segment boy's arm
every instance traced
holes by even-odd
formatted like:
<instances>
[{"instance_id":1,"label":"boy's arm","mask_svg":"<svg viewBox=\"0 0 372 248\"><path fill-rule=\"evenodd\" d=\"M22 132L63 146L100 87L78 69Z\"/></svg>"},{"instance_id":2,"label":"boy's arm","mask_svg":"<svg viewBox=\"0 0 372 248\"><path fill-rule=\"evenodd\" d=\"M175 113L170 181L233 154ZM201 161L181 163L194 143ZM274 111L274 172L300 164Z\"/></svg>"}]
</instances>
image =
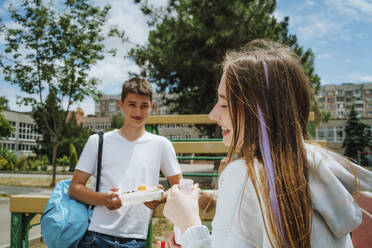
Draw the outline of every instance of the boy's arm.
<instances>
[{"instance_id":1,"label":"boy's arm","mask_svg":"<svg viewBox=\"0 0 372 248\"><path fill-rule=\"evenodd\" d=\"M167 177L167 179L171 186L173 186L175 184L179 184L180 179L184 178L183 177L182 174L178 174L176 175Z\"/></svg>"},{"instance_id":2,"label":"boy's arm","mask_svg":"<svg viewBox=\"0 0 372 248\"><path fill-rule=\"evenodd\" d=\"M109 192L105 193L96 192L86 187L86 184L91 175L79 170L75 170L69 189L69 195L70 197L85 203L89 205L105 205L108 209L113 210L120 208L122 204L120 199L115 191L119 190L116 188L112 188Z\"/></svg>"}]
</instances>

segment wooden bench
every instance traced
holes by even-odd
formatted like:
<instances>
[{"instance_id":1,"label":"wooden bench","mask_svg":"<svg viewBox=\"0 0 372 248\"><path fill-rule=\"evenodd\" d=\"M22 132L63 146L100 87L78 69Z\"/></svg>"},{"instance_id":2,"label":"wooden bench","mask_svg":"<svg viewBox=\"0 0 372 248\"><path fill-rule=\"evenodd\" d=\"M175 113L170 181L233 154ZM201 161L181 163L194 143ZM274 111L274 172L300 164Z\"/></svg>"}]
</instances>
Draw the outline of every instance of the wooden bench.
<instances>
[{"instance_id":1,"label":"wooden bench","mask_svg":"<svg viewBox=\"0 0 372 248\"><path fill-rule=\"evenodd\" d=\"M24 248L28 247L28 232L31 227L40 223L40 217L48 201L49 196L16 195L10 197L11 226L11 248ZM153 218L164 218L163 212L164 204L160 204L154 211L153 214ZM209 221L213 219L215 213L215 209L213 209L200 216L204 220ZM150 225L149 230L146 247L150 248L152 244L152 238L151 240L152 233L151 222ZM203 210L200 210L200 213L203 213Z\"/></svg>"}]
</instances>

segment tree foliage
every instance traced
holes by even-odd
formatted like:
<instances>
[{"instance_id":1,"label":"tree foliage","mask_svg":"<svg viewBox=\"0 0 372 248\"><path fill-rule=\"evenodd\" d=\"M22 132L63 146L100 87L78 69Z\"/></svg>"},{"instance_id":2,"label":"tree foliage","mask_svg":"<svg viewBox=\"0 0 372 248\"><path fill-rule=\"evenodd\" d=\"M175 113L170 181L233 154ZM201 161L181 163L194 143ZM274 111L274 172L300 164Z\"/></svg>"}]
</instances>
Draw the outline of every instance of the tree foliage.
<instances>
[{"instance_id":1,"label":"tree foliage","mask_svg":"<svg viewBox=\"0 0 372 248\"><path fill-rule=\"evenodd\" d=\"M120 114L116 114L111 117L111 122L110 129L120 129L123 125L124 121L124 117Z\"/></svg>"},{"instance_id":2,"label":"tree foliage","mask_svg":"<svg viewBox=\"0 0 372 248\"><path fill-rule=\"evenodd\" d=\"M167 7L155 9L145 1L136 0L144 14L149 17L148 24L152 27L146 44L137 46L129 51L129 55L141 68L140 74L156 85L159 92L172 94L166 101L174 107L170 111L182 114L205 114L211 110L216 98L216 88L222 74L221 63L226 51L240 48L253 39L262 38L275 40L289 45L299 56L304 69L315 89L319 90L320 78L314 71L314 55L311 49L306 50L298 44L296 36L288 33L289 18L285 17L283 21L278 21L273 14L276 7L276 0L234 0L230 1L220 0L169 0Z\"/></svg>"},{"instance_id":3,"label":"tree foliage","mask_svg":"<svg viewBox=\"0 0 372 248\"><path fill-rule=\"evenodd\" d=\"M6 137L12 134L14 130L8 120L6 120L4 116L1 113L3 110L8 108L8 101L6 97L0 96L0 138L2 137Z\"/></svg>"},{"instance_id":4,"label":"tree foliage","mask_svg":"<svg viewBox=\"0 0 372 248\"><path fill-rule=\"evenodd\" d=\"M57 158L61 158L65 156L69 156L70 150L70 144L73 144L75 146L78 156L80 155L83 149L85 144L89 137L92 133L89 129L85 128L82 123L78 124L74 112L71 112L65 124L62 129L62 134L58 141L58 148L56 156ZM42 134L42 139L37 140L38 146L35 150L35 154L41 155L46 154L51 162L53 155L53 144L50 133L48 131L45 126L43 118L39 111L36 110L33 114L33 117L36 123L37 131L38 133ZM61 119L64 118L65 112L60 108L58 103L56 102L57 100L52 92L50 92L46 100L46 113L53 113L54 116ZM47 115L47 119L49 123L49 125L53 125L53 118L49 115Z\"/></svg>"},{"instance_id":5,"label":"tree foliage","mask_svg":"<svg viewBox=\"0 0 372 248\"><path fill-rule=\"evenodd\" d=\"M362 123L358 117L357 118L357 113L353 105L349 114L348 117L345 128L345 138L343 142L343 148L345 148L344 154L349 157L355 160L360 160L361 163L367 165L367 159L365 155L361 154L358 159L358 152L368 152L372 151L372 136L370 128L366 124Z\"/></svg>"},{"instance_id":6,"label":"tree foliage","mask_svg":"<svg viewBox=\"0 0 372 248\"><path fill-rule=\"evenodd\" d=\"M75 146L71 143L70 146L69 163L69 171L72 172L73 172L78 161L78 157Z\"/></svg>"},{"instance_id":7,"label":"tree foliage","mask_svg":"<svg viewBox=\"0 0 372 248\"><path fill-rule=\"evenodd\" d=\"M17 86L23 91L32 96L20 99L22 104L30 104L34 112L38 111L44 122L46 129L50 134L53 145L53 181L51 185L55 185L56 158L58 143L62 129L66 121L67 113L71 104L97 92L98 79L88 77L88 72L93 64L102 59L104 50L102 28L105 22L109 9L108 5L102 9L89 5L87 0L66 0L59 6L53 1L27 0L21 0L21 5L18 9L10 5L11 18L17 25L8 27L3 25L5 36L5 54L2 58L0 64L3 70L5 80ZM66 109L64 116L60 118L59 113L48 113L44 95L51 91L57 99L57 103L61 109ZM48 117L53 120L50 124ZM67 105L63 108L63 102Z\"/></svg>"}]
</instances>

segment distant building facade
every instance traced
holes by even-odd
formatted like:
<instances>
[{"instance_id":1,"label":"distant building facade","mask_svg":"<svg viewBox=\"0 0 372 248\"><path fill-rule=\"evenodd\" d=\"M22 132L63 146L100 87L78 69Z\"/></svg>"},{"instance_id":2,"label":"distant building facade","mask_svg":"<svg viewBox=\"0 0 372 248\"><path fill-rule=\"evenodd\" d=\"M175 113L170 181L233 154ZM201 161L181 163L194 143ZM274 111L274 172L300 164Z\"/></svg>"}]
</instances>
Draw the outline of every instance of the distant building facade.
<instances>
[{"instance_id":1,"label":"distant building facade","mask_svg":"<svg viewBox=\"0 0 372 248\"><path fill-rule=\"evenodd\" d=\"M104 95L97 101L95 101L95 116L100 117L110 117L114 115L121 114L122 114L122 112L119 106L119 101L121 97L120 93L119 95Z\"/></svg>"},{"instance_id":2,"label":"distant building facade","mask_svg":"<svg viewBox=\"0 0 372 248\"><path fill-rule=\"evenodd\" d=\"M8 137L0 139L0 143L2 148L13 151L18 157L27 156L33 154L32 149L37 146L36 139L42 139L42 135L36 132L36 124L30 113L26 112L20 112L9 110L3 110L2 115L9 121L12 126L14 130L13 134Z\"/></svg>"},{"instance_id":3,"label":"distant building facade","mask_svg":"<svg viewBox=\"0 0 372 248\"><path fill-rule=\"evenodd\" d=\"M322 86L316 97L318 101L320 109L331 114L331 119L326 123L320 123L316 130L316 139L321 140L327 140L327 146L332 150L343 155L345 149L341 147L345 137L345 129L347 118L353 104L360 120L372 130L372 83L355 84L347 83L337 85L326 85Z\"/></svg>"},{"instance_id":4,"label":"distant building facade","mask_svg":"<svg viewBox=\"0 0 372 248\"><path fill-rule=\"evenodd\" d=\"M316 97L318 101L320 108L325 111L331 113L332 119L342 119L346 118L353 104L358 115L361 118L372 118L372 83L355 84L349 83L345 83L340 85L326 85L322 86Z\"/></svg>"}]
</instances>

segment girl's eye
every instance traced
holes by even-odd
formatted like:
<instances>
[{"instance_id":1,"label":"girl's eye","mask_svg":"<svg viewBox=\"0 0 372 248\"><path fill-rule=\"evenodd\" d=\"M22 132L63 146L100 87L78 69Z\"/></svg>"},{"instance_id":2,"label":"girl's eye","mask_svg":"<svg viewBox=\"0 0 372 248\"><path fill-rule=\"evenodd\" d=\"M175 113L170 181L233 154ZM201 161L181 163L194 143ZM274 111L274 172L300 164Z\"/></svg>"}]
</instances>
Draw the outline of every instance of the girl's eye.
<instances>
[{"instance_id":1,"label":"girl's eye","mask_svg":"<svg viewBox=\"0 0 372 248\"><path fill-rule=\"evenodd\" d=\"M229 106L227 105L221 105L222 108L227 108Z\"/></svg>"}]
</instances>

